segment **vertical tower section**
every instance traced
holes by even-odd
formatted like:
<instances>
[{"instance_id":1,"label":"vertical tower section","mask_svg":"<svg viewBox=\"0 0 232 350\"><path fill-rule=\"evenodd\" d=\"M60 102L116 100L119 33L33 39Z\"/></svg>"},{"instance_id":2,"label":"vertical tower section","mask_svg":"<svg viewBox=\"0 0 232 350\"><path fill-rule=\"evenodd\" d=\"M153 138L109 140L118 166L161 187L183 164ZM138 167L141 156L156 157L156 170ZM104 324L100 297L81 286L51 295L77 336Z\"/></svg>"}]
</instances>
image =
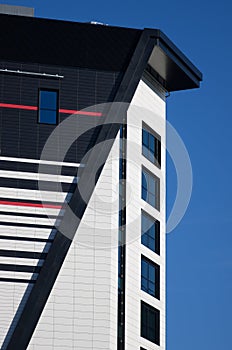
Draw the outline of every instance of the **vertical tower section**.
<instances>
[{"instance_id":1,"label":"vertical tower section","mask_svg":"<svg viewBox=\"0 0 232 350\"><path fill-rule=\"evenodd\" d=\"M129 109L127 117L127 222L127 231L125 286L126 305L125 318L125 350L139 349L139 348L148 350L165 349L165 219L166 195L165 193L166 177L165 154L166 137L165 130L166 107L165 98L165 90L154 80L148 80L146 75L144 74L138 86Z\"/></svg>"}]
</instances>

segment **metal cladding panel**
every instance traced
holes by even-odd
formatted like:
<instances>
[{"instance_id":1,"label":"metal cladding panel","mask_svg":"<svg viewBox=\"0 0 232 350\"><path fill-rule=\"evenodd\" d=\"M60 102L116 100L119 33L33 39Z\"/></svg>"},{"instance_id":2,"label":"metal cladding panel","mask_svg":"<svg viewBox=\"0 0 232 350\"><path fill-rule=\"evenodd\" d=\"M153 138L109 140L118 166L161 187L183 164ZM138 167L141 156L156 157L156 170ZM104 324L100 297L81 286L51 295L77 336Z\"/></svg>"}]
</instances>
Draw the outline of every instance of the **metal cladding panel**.
<instances>
[{"instance_id":1,"label":"metal cladding panel","mask_svg":"<svg viewBox=\"0 0 232 350\"><path fill-rule=\"evenodd\" d=\"M49 79L45 77L39 77L27 76L16 74L0 73L0 104L9 104L11 108L0 107L0 115L1 131L0 144L1 154L5 156L39 159L42 151L47 139L57 125L47 125L38 123L38 100L39 88L55 89L59 91L59 108L65 110L78 110L98 104L112 101L116 92L122 76L121 72L112 72L72 68L56 68L52 66L37 65L2 62L0 67L3 69L7 68L12 70L37 71L53 74L61 74L65 77L62 79ZM94 132L94 128L81 137L70 149L65 160L69 162L80 162L92 139ZM59 123L65 120L70 115L66 113L59 113ZM20 106L32 106L36 110L30 110L20 109ZM92 118L90 115L85 117L86 122ZM19 108L14 108L15 105L19 105Z\"/></svg>"}]
</instances>

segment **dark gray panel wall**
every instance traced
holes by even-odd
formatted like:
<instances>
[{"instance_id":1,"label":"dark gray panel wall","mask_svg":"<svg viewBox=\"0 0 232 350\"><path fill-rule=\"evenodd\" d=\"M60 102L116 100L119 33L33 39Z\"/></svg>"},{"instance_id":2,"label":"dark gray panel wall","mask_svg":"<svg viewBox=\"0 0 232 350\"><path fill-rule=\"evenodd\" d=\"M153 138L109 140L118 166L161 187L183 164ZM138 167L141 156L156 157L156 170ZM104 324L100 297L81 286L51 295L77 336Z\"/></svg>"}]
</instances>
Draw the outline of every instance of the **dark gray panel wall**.
<instances>
[{"instance_id":1,"label":"dark gray panel wall","mask_svg":"<svg viewBox=\"0 0 232 350\"><path fill-rule=\"evenodd\" d=\"M34 106L38 106L38 96L39 88L55 89L59 90L59 107L62 109L79 110L93 105L112 101L121 79L122 74L118 72L100 71L84 69L49 66L34 64L28 64L8 62L1 62L0 68L7 69L64 75L64 79L59 79L43 78L16 74L0 73L0 103L15 104ZM6 156L32 158L39 159L41 152L48 137L56 126L51 125L38 124L38 112L29 110L0 108L0 124L1 128L0 137L0 143L1 155ZM93 136L94 129L86 134L70 149L65 160L67 161L78 162L82 159L83 155ZM61 122L69 116L66 114L59 114L59 122Z\"/></svg>"}]
</instances>

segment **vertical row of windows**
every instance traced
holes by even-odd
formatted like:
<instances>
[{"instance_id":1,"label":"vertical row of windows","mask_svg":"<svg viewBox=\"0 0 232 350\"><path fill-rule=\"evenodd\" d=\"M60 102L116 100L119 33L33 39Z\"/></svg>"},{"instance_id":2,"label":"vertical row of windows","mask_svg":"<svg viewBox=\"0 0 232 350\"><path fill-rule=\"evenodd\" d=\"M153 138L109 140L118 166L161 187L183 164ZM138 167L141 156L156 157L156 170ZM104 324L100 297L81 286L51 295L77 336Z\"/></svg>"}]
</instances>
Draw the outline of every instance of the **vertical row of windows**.
<instances>
[{"instance_id":1,"label":"vertical row of windows","mask_svg":"<svg viewBox=\"0 0 232 350\"><path fill-rule=\"evenodd\" d=\"M141 300L141 337L145 338L159 346L160 344L160 311ZM141 259L141 290L153 297L160 300L160 266L142 254ZM160 255L160 222L147 213L142 210L141 215L141 243L156 254ZM142 169L142 179L141 198L157 210L160 210L160 179L143 166ZM160 137L147 126L143 122L142 137L142 154L145 157L159 168L161 167L161 144ZM141 350L145 350L142 347Z\"/></svg>"}]
</instances>

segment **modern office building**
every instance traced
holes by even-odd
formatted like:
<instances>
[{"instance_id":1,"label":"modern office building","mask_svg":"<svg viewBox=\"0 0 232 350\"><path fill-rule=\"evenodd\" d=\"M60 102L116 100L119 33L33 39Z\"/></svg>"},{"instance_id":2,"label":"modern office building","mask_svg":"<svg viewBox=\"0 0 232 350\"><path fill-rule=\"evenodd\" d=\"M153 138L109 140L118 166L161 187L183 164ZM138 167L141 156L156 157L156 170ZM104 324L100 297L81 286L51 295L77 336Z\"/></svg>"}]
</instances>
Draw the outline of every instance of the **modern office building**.
<instances>
[{"instance_id":1,"label":"modern office building","mask_svg":"<svg viewBox=\"0 0 232 350\"><path fill-rule=\"evenodd\" d=\"M165 205L165 113L166 97L169 92L199 87L202 77L200 72L159 29L130 29L92 23L79 23L33 17L33 11L29 9L1 6L0 23L1 40L0 83L0 307L0 342L2 350L50 350L57 349L104 350L165 350Z\"/></svg>"}]
</instances>

